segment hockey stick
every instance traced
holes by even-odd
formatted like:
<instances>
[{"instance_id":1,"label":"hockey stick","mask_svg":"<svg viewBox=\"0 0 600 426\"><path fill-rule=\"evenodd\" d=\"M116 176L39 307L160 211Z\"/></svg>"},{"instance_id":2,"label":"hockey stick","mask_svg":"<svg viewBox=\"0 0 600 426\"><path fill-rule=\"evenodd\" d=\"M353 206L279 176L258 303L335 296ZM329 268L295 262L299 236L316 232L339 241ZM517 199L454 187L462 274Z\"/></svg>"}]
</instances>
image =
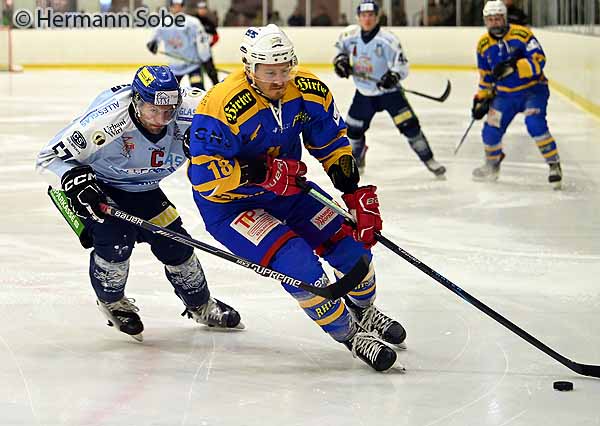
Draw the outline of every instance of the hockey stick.
<instances>
[{"instance_id":1,"label":"hockey stick","mask_svg":"<svg viewBox=\"0 0 600 426\"><path fill-rule=\"evenodd\" d=\"M409 93L439 102L443 102L447 99L451 92L451 84L450 80L447 80L447 84L445 89L442 95L437 97L420 92L404 88L402 88L399 83L398 86L405 92ZM379 80L365 73L359 73L353 72L352 74L360 78L375 82L378 82Z\"/></svg>"},{"instance_id":2,"label":"hockey stick","mask_svg":"<svg viewBox=\"0 0 600 426\"><path fill-rule=\"evenodd\" d=\"M106 215L117 218L151 232L201 250L249 269L262 276L272 278L322 297L333 300L340 298L356 287L365 277L369 270L369 262L365 255L356 263L350 272L340 279L326 287L316 287L307 283L230 253L184 235L152 223L105 204L101 204L101 209Z\"/></svg>"},{"instance_id":3,"label":"hockey stick","mask_svg":"<svg viewBox=\"0 0 600 426\"><path fill-rule=\"evenodd\" d=\"M376 237L377 241L416 267L454 293L460 297L534 346L571 370L582 375L600 378L600 365L592 365L577 363L565 357L549 347L483 303L413 256L376 231ZM354 223L354 219L352 215L333 201L325 197L317 191L299 182L299 186L303 186L309 195L326 206L332 209L352 223Z\"/></svg>"},{"instance_id":4,"label":"hockey stick","mask_svg":"<svg viewBox=\"0 0 600 426\"><path fill-rule=\"evenodd\" d=\"M455 147L454 151L454 155L456 155L458 151L464 142L471 128L476 120L477 119L473 118L472 119L465 132L462 137L458 143Z\"/></svg>"},{"instance_id":5,"label":"hockey stick","mask_svg":"<svg viewBox=\"0 0 600 426\"><path fill-rule=\"evenodd\" d=\"M177 59L189 64L198 65L204 68L202 62L198 61L194 61L186 57L172 53L171 53L165 51L159 50L158 53L159 53L172 58ZM226 70L215 68L216 71L224 74L228 75L232 72Z\"/></svg>"}]
</instances>

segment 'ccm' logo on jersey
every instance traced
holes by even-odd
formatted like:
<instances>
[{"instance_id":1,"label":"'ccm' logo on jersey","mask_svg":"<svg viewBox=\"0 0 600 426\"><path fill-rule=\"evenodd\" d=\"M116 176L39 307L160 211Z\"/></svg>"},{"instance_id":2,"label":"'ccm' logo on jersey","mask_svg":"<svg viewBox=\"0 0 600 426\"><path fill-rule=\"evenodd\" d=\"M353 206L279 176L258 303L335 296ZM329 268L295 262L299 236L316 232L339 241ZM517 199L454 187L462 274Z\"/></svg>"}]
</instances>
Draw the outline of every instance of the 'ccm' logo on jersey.
<instances>
[{"instance_id":1,"label":"'ccm' logo on jersey","mask_svg":"<svg viewBox=\"0 0 600 426\"><path fill-rule=\"evenodd\" d=\"M304 93L308 93L316 95L325 98L329 92L329 89L323 83L318 80L305 77L295 77L295 83L299 90Z\"/></svg>"},{"instance_id":2,"label":"'ccm' logo on jersey","mask_svg":"<svg viewBox=\"0 0 600 426\"><path fill-rule=\"evenodd\" d=\"M231 124L237 123L237 119L245 112L249 110L252 106L256 104L256 99L252 95L248 89L245 89L239 93L232 98L224 107L224 111L227 121Z\"/></svg>"}]
</instances>

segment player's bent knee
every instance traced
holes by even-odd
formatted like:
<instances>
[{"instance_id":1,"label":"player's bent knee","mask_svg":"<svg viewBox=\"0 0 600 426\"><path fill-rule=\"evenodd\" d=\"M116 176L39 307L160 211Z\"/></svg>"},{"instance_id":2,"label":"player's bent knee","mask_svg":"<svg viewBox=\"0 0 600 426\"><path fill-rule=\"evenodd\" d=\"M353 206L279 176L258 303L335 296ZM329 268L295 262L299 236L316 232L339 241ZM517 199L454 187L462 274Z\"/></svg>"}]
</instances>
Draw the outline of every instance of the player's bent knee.
<instances>
[{"instance_id":1,"label":"player's bent knee","mask_svg":"<svg viewBox=\"0 0 600 426\"><path fill-rule=\"evenodd\" d=\"M532 115L526 116L525 121L526 126L528 131L530 135L535 136L543 134L548 132L547 122L544 116L540 114L536 114Z\"/></svg>"}]
</instances>

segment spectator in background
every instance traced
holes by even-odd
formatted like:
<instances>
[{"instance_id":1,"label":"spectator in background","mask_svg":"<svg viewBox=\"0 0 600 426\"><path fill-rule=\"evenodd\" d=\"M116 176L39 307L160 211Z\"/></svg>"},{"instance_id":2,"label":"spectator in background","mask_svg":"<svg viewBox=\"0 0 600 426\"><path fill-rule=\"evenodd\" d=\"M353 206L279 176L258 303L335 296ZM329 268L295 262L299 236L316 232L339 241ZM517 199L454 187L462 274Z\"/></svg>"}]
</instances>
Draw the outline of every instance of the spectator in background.
<instances>
[{"instance_id":1,"label":"spectator in background","mask_svg":"<svg viewBox=\"0 0 600 426\"><path fill-rule=\"evenodd\" d=\"M317 12L315 16L311 19L311 26L330 26L332 25L332 21L325 8L322 4L317 7L316 13Z\"/></svg>"},{"instance_id":2,"label":"spectator in background","mask_svg":"<svg viewBox=\"0 0 600 426\"><path fill-rule=\"evenodd\" d=\"M347 17L345 13L341 13L339 17L338 24L338 26L348 26L349 24Z\"/></svg>"},{"instance_id":3,"label":"spectator in background","mask_svg":"<svg viewBox=\"0 0 600 426\"><path fill-rule=\"evenodd\" d=\"M305 26L305 17L302 13L299 6L297 6L294 11L289 17L287 22L289 26Z\"/></svg>"},{"instance_id":4,"label":"spectator in background","mask_svg":"<svg viewBox=\"0 0 600 426\"><path fill-rule=\"evenodd\" d=\"M421 11L420 25L435 26L456 26L456 19L455 0L429 0L427 7L427 20L424 19L425 11Z\"/></svg>"},{"instance_id":5,"label":"spectator in background","mask_svg":"<svg viewBox=\"0 0 600 426\"><path fill-rule=\"evenodd\" d=\"M507 19L509 24L525 25L524 26L528 25L528 17L523 10L514 5L513 0L503 0L507 8Z\"/></svg>"},{"instance_id":6,"label":"spectator in background","mask_svg":"<svg viewBox=\"0 0 600 426\"><path fill-rule=\"evenodd\" d=\"M392 20L389 24L392 26L407 26L408 24L405 5L405 0L392 0Z\"/></svg>"},{"instance_id":7,"label":"spectator in background","mask_svg":"<svg viewBox=\"0 0 600 426\"><path fill-rule=\"evenodd\" d=\"M275 10L273 12L269 14L268 19L268 23L270 24L274 24L278 26L283 26L283 22L280 16L279 11Z\"/></svg>"},{"instance_id":8,"label":"spectator in background","mask_svg":"<svg viewBox=\"0 0 600 426\"><path fill-rule=\"evenodd\" d=\"M380 14L379 21L379 25L382 26L387 26L388 24L388 18L386 13L382 11Z\"/></svg>"},{"instance_id":9,"label":"spectator in background","mask_svg":"<svg viewBox=\"0 0 600 426\"><path fill-rule=\"evenodd\" d=\"M239 15L241 15L232 7L230 7L226 13L224 18L223 25L224 26L239 26L240 24L240 19Z\"/></svg>"}]
</instances>

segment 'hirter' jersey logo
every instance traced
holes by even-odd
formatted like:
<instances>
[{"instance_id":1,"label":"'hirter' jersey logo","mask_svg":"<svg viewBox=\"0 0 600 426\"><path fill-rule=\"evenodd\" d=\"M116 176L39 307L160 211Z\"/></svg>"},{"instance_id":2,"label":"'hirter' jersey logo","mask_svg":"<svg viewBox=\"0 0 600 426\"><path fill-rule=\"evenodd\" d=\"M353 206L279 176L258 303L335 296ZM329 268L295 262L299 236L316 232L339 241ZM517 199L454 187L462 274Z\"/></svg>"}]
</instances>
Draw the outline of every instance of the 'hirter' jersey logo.
<instances>
[{"instance_id":1,"label":"'hirter' jersey logo","mask_svg":"<svg viewBox=\"0 0 600 426\"><path fill-rule=\"evenodd\" d=\"M308 93L316 95L325 98L329 92L329 89L321 81L314 79L303 77L297 76L294 81L297 87L302 93Z\"/></svg>"},{"instance_id":2,"label":"'hirter' jersey logo","mask_svg":"<svg viewBox=\"0 0 600 426\"><path fill-rule=\"evenodd\" d=\"M256 100L248 89L244 89L233 97L224 107L224 111L227 121L231 124L236 124L239 116L240 116L245 112L249 110L252 106L256 104Z\"/></svg>"}]
</instances>

